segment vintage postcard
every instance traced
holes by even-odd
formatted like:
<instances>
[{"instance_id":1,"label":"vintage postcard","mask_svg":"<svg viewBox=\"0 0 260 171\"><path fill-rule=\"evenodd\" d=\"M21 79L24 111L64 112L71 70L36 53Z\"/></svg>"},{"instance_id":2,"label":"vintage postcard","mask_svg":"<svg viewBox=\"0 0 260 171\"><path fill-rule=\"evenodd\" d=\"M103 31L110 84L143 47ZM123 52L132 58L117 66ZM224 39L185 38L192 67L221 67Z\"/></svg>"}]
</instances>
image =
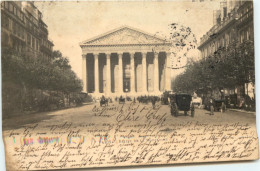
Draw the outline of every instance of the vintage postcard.
<instances>
[{"instance_id":1,"label":"vintage postcard","mask_svg":"<svg viewBox=\"0 0 260 171\"><path fill-rule=\"evenodd\" d=\"M201 0L143 1L1 1L1 51L2 83L2 110L3 138L5 149L6 167L8 171L27 170L50 170L131 166L172 165L183 163L193 163L250 160L259 160L259 145L256 126L254 43L253 1L237 0Z\"/></svg>"}]
</instances>

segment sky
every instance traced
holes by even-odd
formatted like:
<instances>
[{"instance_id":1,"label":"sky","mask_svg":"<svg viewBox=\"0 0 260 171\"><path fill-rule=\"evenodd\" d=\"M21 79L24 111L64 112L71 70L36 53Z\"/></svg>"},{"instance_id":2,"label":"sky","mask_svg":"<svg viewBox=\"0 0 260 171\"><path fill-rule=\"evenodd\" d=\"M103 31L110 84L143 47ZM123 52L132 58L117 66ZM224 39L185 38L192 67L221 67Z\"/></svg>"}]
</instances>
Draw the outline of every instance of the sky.
<instances>
[{"instance_id":1,"label":"sky","mask_svg":"<svg viewBox=\"0 0 260 171\"><path fill-rule=\"evenodd\" d=\"M120 27L126 25L153 34L157 32L168 34L168 25L172 23L177 23L191 28L192 32L195 34L198 41L213 25L213 10L219 9L219 1L205 2L196 2L176 0L174 1L159 1L149 2L145 1L125 2L120 1L118 2L114 1L106 2L97 1L93 2L86 1L54 2L35 2L35 4L42 13L44 22L47 24L49 32L49 38L54 42L54 50L60 50L64 56L67 56L73 69L80 79L82 75L82 55L79 43L83 41ZM199 56L199 51L194 53L194 57Z\"/></svg>"}]
</instances>

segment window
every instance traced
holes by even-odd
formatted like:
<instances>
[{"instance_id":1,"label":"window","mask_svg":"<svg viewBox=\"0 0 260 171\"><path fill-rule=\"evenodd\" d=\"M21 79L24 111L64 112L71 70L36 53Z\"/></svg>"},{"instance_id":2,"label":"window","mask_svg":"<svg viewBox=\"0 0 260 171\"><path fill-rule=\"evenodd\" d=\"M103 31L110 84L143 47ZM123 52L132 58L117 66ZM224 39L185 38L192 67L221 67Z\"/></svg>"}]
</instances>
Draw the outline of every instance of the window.
<instances>
[{"instance_id":1,"label":"window","mask_svg":"<svg viewBox=\"0 0 260 171\"><path fill-rule=\"evenodd\" d=\"M19 10L17 10L17 15L20 20L21 18L21 14Z\"/></svg>"},{"instance_id":2,"label":"window","mask_svg":"<svg viewBox=\"0 0 260 171\"><path fill-rule=\"evenodd\" d=\"M253 30L254 32L252 25L250 28L249 39L252 40L253 40L254 35Z\"/></svg>"},{"instance_id":3,"label":"window","mask_svg":"<svg viewBox=\"0 0 260 171\"><path fill-rule=\"evenodd\" d=\"M29 33L27 33L27 43L30 47L31 45L31 37Z\"/></svg>"},{"instance_id":4,"label":"window","mask_svg":"<svg viewBox=\"0 0 260 171\"><path fill-rule=\"evenodd\" d=\"M18 8L14 7L14 14L17 15L17 9Z\"/></svg>"},{"instance_id":5,"label":"window","mask_svg":"<svg viewBox=\"0 0 260 171\"><path fill-rule=\"evenodd\" d=\"M240 32L240 42L242 43L244 40L244 33L242 32Z\"/></svg>"},{"instance_id":6,"label":"window","mask_svg":"<svg viewBox=\"0 0 260 171\"><path fill-rule=\"evenodd\" d=\"M13 28L13 22L10 18L9 21L9 30L11 30L12 32Z\"/></svg>"},{"instance_id":7,"label":"window","mask_svg":"<svg viewBox=\"0 0 260 171\"><path fill-rule=\"evenodd\" d=\"M5 8L8 9L8 3L10 2L5 2Z\"/></svg>"},{"instance_id":8,"label":"window","mask_svg":"<svg viewBox=\"0 0 260 171\"><path fill-rule=\"evenodd\" d=\"M36 50L39 50L39 42L36 38Z\"/></svg>"},{"instance_id":9,"label":"window","mask_svg":"<svg viewBox=\"0 0 260 171\"><path fill-rule=\"evenodd\" d=\"M13 12L13 4L11 3L9 3L9 11Z\"/></svg>"},{"instance_id":10,"label":"window","mask_svg":"<svg viewBox=\"0 0 260 171\"><path fill-rule=\"evenodd\" d=\"M17 29L16 26L17 26L15 22L13 22L13 33L16 34L17 33Z\"/></svg>"},{"instance_id":11,"label":"window","mask_svg":"<svg viewBox=\"0 0 260 171\"><path fill-rule=\"evenodd\" d=\"M21 29L19 25L17 23L17 34L19 38L21 36L21 32L20 34L21 30Z\"/></svg>"},{"instance_id":12,"label":"window","mask_svg":"<svg viewBox=\"0 0 260 171\"><path fill-rule=\"evenodd\" d=\"M2 26L6 28L7 29L9 29L9 18L6 16L2 14Z\"/></svg>"},{"instance_id":13,"label":"window","mask_svg":"<svg viewBox=\"0 0 260 171\"><path fill-rule=\"evenodd\" d=\"M21 36L23 40L25 38L24 34L24 30L25 29L21 28Z\"/></svg>"},{"instance_id":14,"label":"window","mask_svg":"<svg viewBox=\"0 0 260 171\"><path fill-rule=\"evenodd\" d=\"M245 29L243 33L244 35L244 40L247 40L247 31Z\"/></svg>"},{"instance_id":15,"label":"window","mask_svg":"<svg viewBox=\"0 0 260 171\"><path fill-rule=\"evenodd\" d=\"M35 49L35 38L32 38L32 48Z\"/></svg>"},{"instance_id":16,"label":"window","mask_svg":"<svg viewBox=\"0 0 260 171\"><path fill-rule=\"evenodd\" d=\"M230 45L229 44L229 34L226 34L225 37L226 42L225 40L226 43L226 46Z\"/></svg>"}]
</instances>

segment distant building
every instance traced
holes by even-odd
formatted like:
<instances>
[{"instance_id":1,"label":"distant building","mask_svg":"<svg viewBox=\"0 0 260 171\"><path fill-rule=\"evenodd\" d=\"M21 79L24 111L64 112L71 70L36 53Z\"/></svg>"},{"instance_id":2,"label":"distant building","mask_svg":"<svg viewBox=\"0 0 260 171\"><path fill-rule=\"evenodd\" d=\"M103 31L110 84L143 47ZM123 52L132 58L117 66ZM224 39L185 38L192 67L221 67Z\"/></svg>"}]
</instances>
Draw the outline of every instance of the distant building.
<instances>
[{"instance_id":1,"label":"distant building","mask_svg":"<svg viewBox=\"0 0 260 171\"><path fill-rule=\"evenodd\" d=\"M221 4L221 9L214 12L213 14L214 24L212 28L200 39L200 44L198 48L201 52L201 56L204 58L211 55L221 47L228 47L231 43L236 42L242 43L247 40L253 40L254 36L253 29L253 1L222 1Z\"/></svg>"},{"instance_id":2,"label":"distant building","mask_svg":"<svg viewBox=\"0 0 260 171\"><path fill-rule=\"evenodd\" d=\"M44 60L49 61L52 53L53 47L53 43L48 38L48 34L47 25L43 22L42 17L42 13L35 7L34 2L26 1L5 1L1 3L1 42L2 47L10 47L19 52L24 53L29 57L35 58L39 57L43 57Z\"/></svg>"},{"instance_id":3,"label":"distant building","mask_svg":"<svg viewBox=\"0 0 260 171\"><path fill-rule=\"evenodd\" d=\"M153 35L127 26L124 26L101 35L85 41L79 44L82 50L83 91L91 94L96 97L103 95L109 97L127 95L134 97L142 95L158 95L167 90L171 90L170 65L171 65L170 52L171 43L162 38Z\"/></svg>"},{"instance_id":4,"label":"distant building","mask_svg":"<svg viewBox=\"0 0 260 171\"><path fill-rule=\"evenodd\" d=\"M237 45L249 40L254 41L253 20L253 1L249 1L239 0L236 1L232 0L226 0L221 2L220 6L220 10L214 11L213 16L213 26L200 40L200 44L198 48L201 52L202 58L206 58L212 55L220 48L226 48L233 44L237 44ZM244 94L251 96L249 97L254 97L254 86L252 83L248 83L243 87L238 87L234 90L225 90L225 93L228 94L236 93L238 96L238 98Z\"/></svg>"}]
</instances>

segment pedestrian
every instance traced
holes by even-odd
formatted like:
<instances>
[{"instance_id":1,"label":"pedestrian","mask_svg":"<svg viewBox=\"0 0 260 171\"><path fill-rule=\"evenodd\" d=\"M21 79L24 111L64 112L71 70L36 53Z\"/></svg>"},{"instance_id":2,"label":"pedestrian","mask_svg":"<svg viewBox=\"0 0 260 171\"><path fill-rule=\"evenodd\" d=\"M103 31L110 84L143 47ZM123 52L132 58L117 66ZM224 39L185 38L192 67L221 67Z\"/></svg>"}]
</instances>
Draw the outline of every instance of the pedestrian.
<instances>
[{"instance_id":1,"label":"pedestrian","mask_svg":"<svg viewBox=\"0 0 260 171\"><path fill-rule=\"evenodd\" d=\"M221 107L221 113L224 113L226 110L226 106L224 102L222 102Z\"/></svg>"},{"instance_id":2,"label":"pedestrian","mask_svg":"<svg viewBox=\"0 0 260 171\"><path fill-rule=\"evenodd\" d=\"M171 115L175 116L176 117L177 117L179 112L178 113L178 108L176 102L175 103L175 98L174 97L170 97L172 98L168 98L170 99L169 102L171 109Z\"/></svg>"},{"instance_id":3,"label":"pedestrian","mask_svg":"<svg viewBox=\"0 0 260 171\"><path fill-rule=\"evenodd\" d=\"M214 115L214 106L213 99L210 99L210 115Z\"/></svg>"},{"instance_id":4,"label":"pedestrian","mask_svg":"<svg viewBox=\"0 0 260 171\"><path fill-rule=\"evenodd\" d=\"M153 110L155 108L156 100L154 96L151 98L151 99Z\"/></svg>"}]
</instances>

